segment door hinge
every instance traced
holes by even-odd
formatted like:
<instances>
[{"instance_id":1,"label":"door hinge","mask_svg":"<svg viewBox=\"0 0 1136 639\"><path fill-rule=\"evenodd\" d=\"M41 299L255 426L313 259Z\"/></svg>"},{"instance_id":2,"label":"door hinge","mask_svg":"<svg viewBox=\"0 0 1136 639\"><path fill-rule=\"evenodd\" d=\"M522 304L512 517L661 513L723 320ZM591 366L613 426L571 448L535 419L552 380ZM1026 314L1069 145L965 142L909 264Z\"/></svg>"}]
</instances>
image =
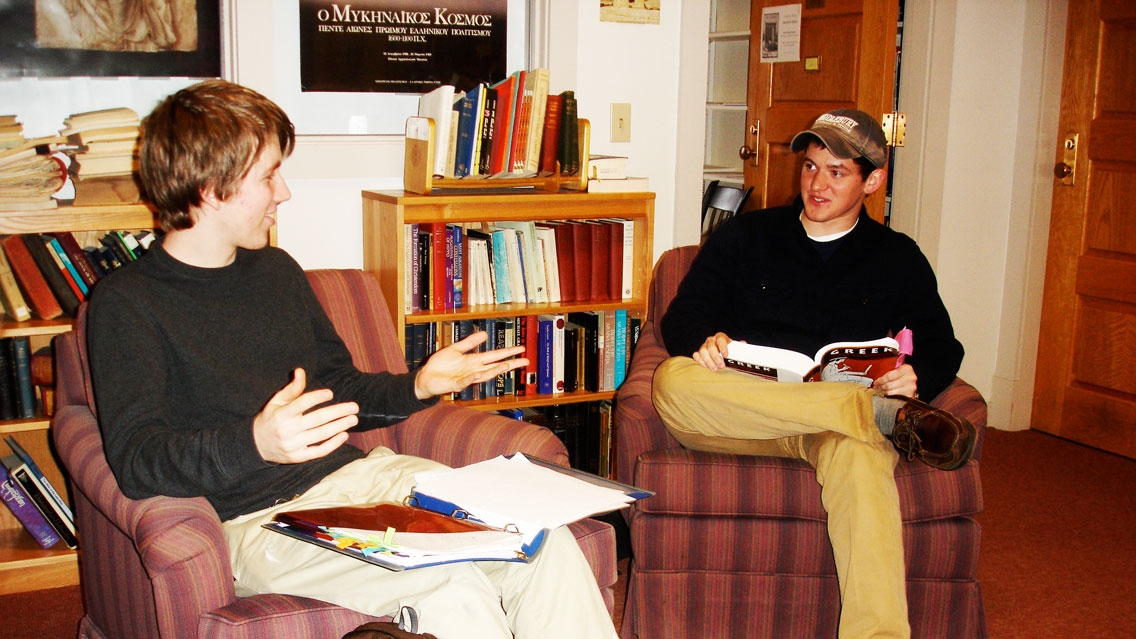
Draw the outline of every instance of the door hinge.
<instances>
[{"instance_id":1,"label":"door hinge","mask_svg":"<svg viewBox=\"0 0 1136 639\"><path fill-rule=\"evenodd\" d=\"M884 131L889 146L894 147L904 147L906 123L906 113L893 112L883 114L881 121L881 125Z\"/></svg>"}]
</instances>

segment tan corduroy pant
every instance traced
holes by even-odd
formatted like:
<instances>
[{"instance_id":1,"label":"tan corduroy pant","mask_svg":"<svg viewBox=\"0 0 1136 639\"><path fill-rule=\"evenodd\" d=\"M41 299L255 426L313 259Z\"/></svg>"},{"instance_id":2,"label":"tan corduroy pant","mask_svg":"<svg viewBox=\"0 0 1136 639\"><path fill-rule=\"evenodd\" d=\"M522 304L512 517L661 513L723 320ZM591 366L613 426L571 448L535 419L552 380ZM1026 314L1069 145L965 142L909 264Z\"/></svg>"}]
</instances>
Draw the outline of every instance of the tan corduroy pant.
<instances>
[{"instance_id":1,"label":"tan corduroy pant","mask_svg":"<svg viewBox=\"0 0 1136 639\"><path fill-rule=\"evenodd\" d=\"M443 467L435 462L378 448L365 458L346 465L292 501L224 522L234 575L242 592L281 593L314 598L376 616L396 615L402 606L413 606L419 614L419 632L435 634L439 639L570 638L614 639L616 633L590 567L567 527L554 530L532 563L490 561L456 563L395 572L261 528L276 511L401 500L411 491L415 473Z\"/></svg>"},{"instance_id":2,"label":"tan corduroy pant","mask_svg":"<svg viewBox=\"0 0 1136 639\"><path fill-rule=\"evenodd\" d=\"M904 563L898 493L893 474L899 455L875 425L871 389L852 383L779 383L731 370L710 371L688 357L674 357L663 362L655 372L652 399L670 433L688 449L795 458L806 461L815 468L824 506L828 514L828 530L836 565L843 606L838 629L841 639L910 637L906 600Z\"/></svg>"}]
</instances>

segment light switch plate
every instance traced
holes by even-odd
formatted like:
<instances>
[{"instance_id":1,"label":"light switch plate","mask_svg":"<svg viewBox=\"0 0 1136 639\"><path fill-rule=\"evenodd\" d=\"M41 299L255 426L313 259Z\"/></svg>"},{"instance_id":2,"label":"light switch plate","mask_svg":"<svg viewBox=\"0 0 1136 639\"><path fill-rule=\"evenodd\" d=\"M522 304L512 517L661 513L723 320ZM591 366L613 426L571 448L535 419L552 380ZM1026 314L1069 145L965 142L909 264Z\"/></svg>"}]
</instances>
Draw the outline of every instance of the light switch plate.
<instances>
[{"instance_id":1,"label":"light switch plate","mask_svg":"<svg viewBox=\"0 0 1136 639\"><path fill-rule=\"evenodd\" d=\"M631 103L611 103L611 121L610 142L630 142L631 136Z\"/></svg>"}]
</instances>

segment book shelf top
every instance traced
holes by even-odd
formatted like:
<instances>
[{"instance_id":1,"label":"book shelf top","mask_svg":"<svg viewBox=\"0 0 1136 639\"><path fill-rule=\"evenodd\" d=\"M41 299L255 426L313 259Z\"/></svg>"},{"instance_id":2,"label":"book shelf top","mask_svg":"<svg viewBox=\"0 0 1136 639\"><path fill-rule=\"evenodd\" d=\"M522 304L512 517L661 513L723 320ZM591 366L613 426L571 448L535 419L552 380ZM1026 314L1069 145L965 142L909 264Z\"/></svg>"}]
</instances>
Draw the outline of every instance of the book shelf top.
<instances>
[{"instance_id":1,"label":"book shelf top","mask_svg":"<svg viewBox=\"0 0 1136 639\"><path fill-rule=\"evenodd\" d=\"M442 221L457 223L502 220L535 221L616 218L641 220L649 225L653 216L655 194L651 193L547 193L456 195L419 195L398 191L363 191L364 204L377 204L380 211L395 212L402 223L416 223Z\"/></svg>"},{"instance_id":2,"label":"book shelf top","mask_svg":"<svg viewBox=\"0 0 1136 639\"><path fill-rule=\"evenodd\" d=\"M55 209L32 211L10 211L0 210L0 234L15 234L72 231L94 231L116 229L131 229L154 228L156 224L154 213L143 204L124 204L118 205L84 206L60 206Z\"/></svg>"}]
</instances>

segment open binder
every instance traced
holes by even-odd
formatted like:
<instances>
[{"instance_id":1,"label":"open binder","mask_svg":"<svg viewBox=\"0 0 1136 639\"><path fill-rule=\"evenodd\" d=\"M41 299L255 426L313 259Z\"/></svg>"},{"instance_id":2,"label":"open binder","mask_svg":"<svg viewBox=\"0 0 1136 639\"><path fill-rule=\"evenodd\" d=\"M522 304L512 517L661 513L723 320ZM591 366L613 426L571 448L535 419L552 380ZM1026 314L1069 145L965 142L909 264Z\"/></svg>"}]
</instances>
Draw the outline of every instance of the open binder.
<instances>
[{"instance_id":1,"label":"open binder","mask_svg":"<svg viewBox=\"0 0 1136 639\"><path fill-rule=\"evenodd\" d=\"M264 528L396 571L461 561L533 561L550 530L586 517L625 507L635 500L651 496L652 492L519 454L507 458L500 457L461 468L418 474L418 484L401 504L392 502L280 512Z\"/></svg>"}]
</instances>

